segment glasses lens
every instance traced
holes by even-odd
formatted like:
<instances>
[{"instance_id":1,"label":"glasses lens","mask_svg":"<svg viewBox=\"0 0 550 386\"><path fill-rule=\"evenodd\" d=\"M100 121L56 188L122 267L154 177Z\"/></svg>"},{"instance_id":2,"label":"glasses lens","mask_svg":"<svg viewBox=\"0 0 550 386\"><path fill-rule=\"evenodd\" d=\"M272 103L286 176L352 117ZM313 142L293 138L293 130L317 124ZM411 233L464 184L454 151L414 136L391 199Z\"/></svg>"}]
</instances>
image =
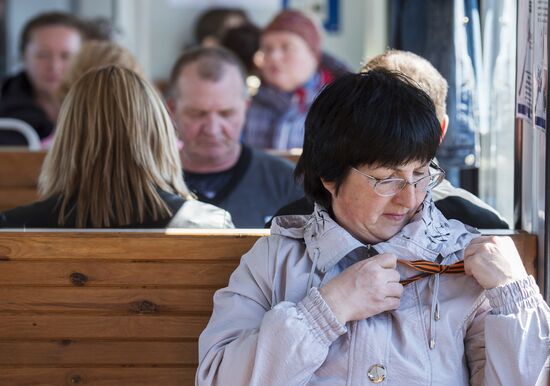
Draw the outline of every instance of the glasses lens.
<instances>
[{"instance_id":1,"label":"glasses lens","mask_svg":"<svg viewBox=\"0 0 550 386\"><path fill-rule=\"evenodd\" d=\"M394 195L401 191L408 183L405 179L389 179L387 180L381 180L377 181L374 187L375 192L380 195L389 197ZM436 173L423 177L416 181L411 183L417 191L426 191L436 186L443 180L445 175L444 172L436 172Z\"/></svg>"},{"instance_id":2,"label":"glasses lens","mask_svg":"<svg viewBox=\"0 0 550 386\"><path fill-rule=\"evenodd\" d=\"M429 175L424 177L423 177L418 180L414 183L416 190L421 191L426 191L430 185L431 177L433 176Z\"/></svg>"},{"instance_id":3,"label":"glasses lens","mask_svg":"<svg viewBox=\"0 0 550 386\"><path fill-rule=\"evenodd\" d=\"M380 181L376 184L375 189L376 193L382 196L390 196L394 195L399 192L403 188L406 183L406 180L394 179L389 180L384 180Z\"/></svg>"},{"instance_id":4,"label":"glasses lens","mask_svg":"<svg viewBox=\"0 0 550 386\"><path fill-rule=\"evenodd\" d=\"M440 172L430 175L429 188L433 188L439 184L441 183L444 178L444 173Z\"/></svg>"}]
</instances>

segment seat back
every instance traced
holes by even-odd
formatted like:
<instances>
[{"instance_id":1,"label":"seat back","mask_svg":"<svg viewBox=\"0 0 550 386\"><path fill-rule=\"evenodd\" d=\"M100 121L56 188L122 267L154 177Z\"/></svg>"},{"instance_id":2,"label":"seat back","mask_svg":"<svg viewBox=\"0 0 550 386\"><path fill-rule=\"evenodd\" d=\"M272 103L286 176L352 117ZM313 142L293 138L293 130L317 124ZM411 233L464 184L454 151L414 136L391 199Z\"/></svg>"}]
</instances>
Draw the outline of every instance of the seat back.
<instances>
[{"instance_id":1,"label":"seat back","mask_svg":"<svg viewBox=\"0 0 550 386\"><path fill-rule=\"evenodd\" d=\"M130 231L126 230L84 231L65 230L53 231L10 231L0 231L0 385L131 385L180 386L193 385L198 359L197 341L212 312L212 296L216 289L226 286L231 273L239 263L240 258L267 230L242 230ZM528 263L528 270L534 274L536 251L536 236L523 233L513 235L513 239Z\"/></svg>"},{"instance_id":2,"label":"seat back","mask_svg":"<svg viewBox=\"0 0 550 386\"><path fill-rule=\"evenodd\" d=\"M22 205L30 204L38 199L37 185L40 172L46 153L45 151L0 151L0 212Z\"/></svg>"}]
</instances>

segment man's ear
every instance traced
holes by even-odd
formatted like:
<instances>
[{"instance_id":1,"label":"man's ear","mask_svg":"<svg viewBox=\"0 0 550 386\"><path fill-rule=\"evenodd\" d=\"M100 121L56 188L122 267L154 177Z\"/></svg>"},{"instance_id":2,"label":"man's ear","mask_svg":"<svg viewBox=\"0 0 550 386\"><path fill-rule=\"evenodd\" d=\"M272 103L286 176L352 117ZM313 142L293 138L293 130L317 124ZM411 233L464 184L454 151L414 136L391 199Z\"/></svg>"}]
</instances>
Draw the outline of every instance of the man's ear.
<instances>
[{"instance_id":1,"label":"man's ear","mask_svg":"<svg viewBox=\"0 0 550 386\"><path fill-rule=\"evenodd\" d=\"M442 142L448 128L449 122L449 117L446 113L441 122L441 137L440 142Z\"/></svg>"}]
</instances>

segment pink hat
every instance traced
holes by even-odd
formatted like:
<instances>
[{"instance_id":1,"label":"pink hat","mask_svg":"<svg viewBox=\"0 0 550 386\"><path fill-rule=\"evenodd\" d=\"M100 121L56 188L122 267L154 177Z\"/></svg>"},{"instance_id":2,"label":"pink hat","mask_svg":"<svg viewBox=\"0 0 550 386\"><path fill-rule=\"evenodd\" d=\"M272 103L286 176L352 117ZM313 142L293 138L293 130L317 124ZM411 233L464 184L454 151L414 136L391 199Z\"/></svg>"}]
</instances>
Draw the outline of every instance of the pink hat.
<instances>
[{"instance_id":1,"label":"pink hat","mask_svg":"<svg viewBox=\"0 0 550 386\"><path fill-rule=\"evenodd\" d=\"M279 31L284 31L293 33L301 37L307 44L318 59L321 54L321 36L314 22L301 12L294 10L284 10L275 17L265 28L262 33L262 36L270 32Z\"/></svg>"}]
</instances>

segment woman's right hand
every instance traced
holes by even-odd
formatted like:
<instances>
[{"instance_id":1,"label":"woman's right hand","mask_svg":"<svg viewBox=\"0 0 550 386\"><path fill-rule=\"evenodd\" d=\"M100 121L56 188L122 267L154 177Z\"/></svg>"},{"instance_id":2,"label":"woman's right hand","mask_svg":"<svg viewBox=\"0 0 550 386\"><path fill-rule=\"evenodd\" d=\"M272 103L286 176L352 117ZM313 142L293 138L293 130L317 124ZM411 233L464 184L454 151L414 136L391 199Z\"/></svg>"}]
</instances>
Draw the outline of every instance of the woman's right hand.
<instances>
[{"instance_id":1,"label":"woman's right hand","mask_svg":"<svg viewBox=\"0 0 550 386\"><path fill-rule=\"evenodd\" d=\"M404 287L399 283L400 276L396 269L397 258L394 254L384 253L367 259L354 264L335 277L319 290L322 297L342 324L355 320L362 320L386 311L397 309L400 304L400 298Z\"/></svg>"}]
</instances>

